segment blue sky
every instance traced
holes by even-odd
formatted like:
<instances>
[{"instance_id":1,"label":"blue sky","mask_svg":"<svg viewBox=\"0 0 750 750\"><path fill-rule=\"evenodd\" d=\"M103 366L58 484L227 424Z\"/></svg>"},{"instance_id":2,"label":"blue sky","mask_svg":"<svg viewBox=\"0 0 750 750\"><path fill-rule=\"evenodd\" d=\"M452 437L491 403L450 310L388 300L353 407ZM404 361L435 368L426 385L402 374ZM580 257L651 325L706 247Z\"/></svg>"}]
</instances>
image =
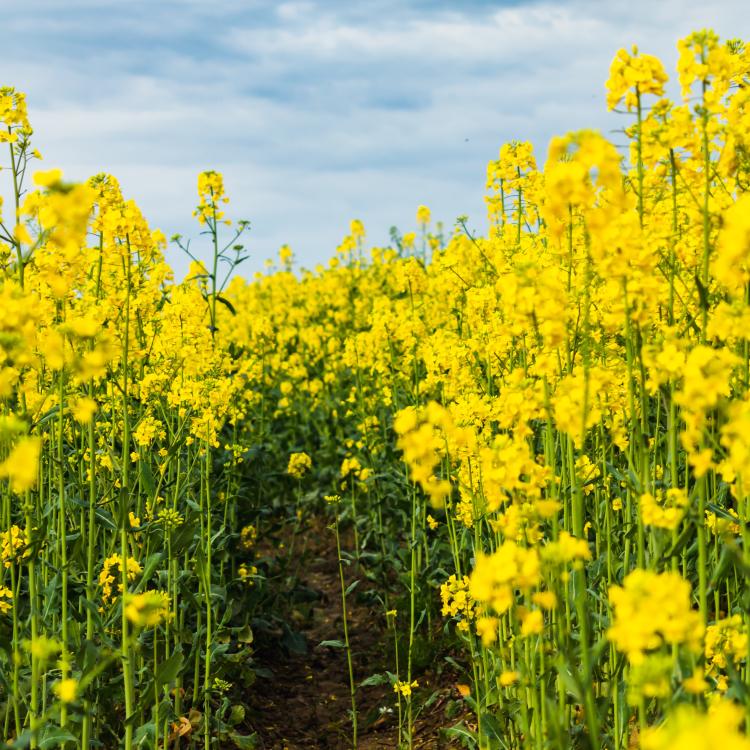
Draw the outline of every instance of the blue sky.
<instances>
[{"instance_id":1,"label":"blue sky","mask_svg":"<svg viewBox=\"0 0 750 750\"><path fill-rule=\"evenodd\" d=\"M286 242L292 247L300 264L311 267L330 258L353 217L364 221L371 245L387 244L390 226L413 230L417 205L426 204L450 228L458 215L467 215L478 230L485 228L483 193L486 164L509 139L533 140L542 159L550 136L586 126L612 132L625 121L606 112L603 92L609 64L617 48L637 43L643 51L659 55L672 74L678 38L697 28L712 27L723 37L750 38L750 18L743 0L630 0L626 2L569 1L461 2L374 0L367 2L196 0L29 0L4 13L2 84L25 90L45 168L61 167L68 179L83 179L102 170L116 174L127 197L135 197L153 227L201 240L190 214L196 202L196 173L208 168L224 172L232 216L253 221L247 245L253 258L244 273L255 271ZM187 264L172 248L167 257L180 274Z\"/></svg>"}]
</instances>

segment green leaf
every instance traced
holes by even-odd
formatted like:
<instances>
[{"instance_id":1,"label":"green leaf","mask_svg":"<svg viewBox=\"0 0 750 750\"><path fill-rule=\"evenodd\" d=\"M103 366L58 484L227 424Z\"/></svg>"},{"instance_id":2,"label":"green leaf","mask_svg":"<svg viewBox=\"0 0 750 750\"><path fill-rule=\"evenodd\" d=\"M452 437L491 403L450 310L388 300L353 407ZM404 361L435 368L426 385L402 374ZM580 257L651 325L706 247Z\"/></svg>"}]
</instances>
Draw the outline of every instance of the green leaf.
<instances>
[{"instance_id":1,"label":"green leaf","mask_svg":"<svg viewBox=\"0 0 750 750\"><path fill-rule=\"evenodd\" d=\"M201 547L198 547L195 554L195 571L200 581L204 591L210 591L210 574L208 570L205 556Z\"/></svg>"},{"instance_id":2,"label":"green leaf","mask_svg":"<svg viewBox=\"0 0 750 750\"><path fill-rule=\"evenodd\" d=\"M282 646L290 652L295 654L304 655L307 651L307 643L304 636L300 633L293 630L284 623L283 634L281 641Z\"/></svg>"},{"instance_id":3,"label":"green leaf","mask_svg":"<svg viewBox=\"0 0 750 750\"><path fill-rule=\"evenodd\" d=\"M466 728L464 724L461 723L444 731L447 737L457 737L467 741L470 747L475 746L476 740L476 734Z\"/></svg>"},{"instance_id":4,"label":"green leaf","mask_svg":"<svg viewBox=\"0 0 750 750\"><path fill-rule=\"evenodd\" d=\"M236 636L237 641L241 643L247 643L245 644L253 643L254 639L254 635L250 625L246 625L237 631Z\"/></svg>"},{"instance_id":5,"label":"green leaf","mask_svg":"<svg viewBox=\"0 0 750 750\"><path fill-rule=\"evenodd\" d=\"M708 290L706 286L702 282L697 273L695 273L694 278L698 292L699 296L699 303L702 310L708 310L710 306Z\"/></svg>"},{"instance_id":6,"label":"green leaf","mask_svg":"<svg viewBox=\"0 0 750 750\"><path fill-rule=\"evenodd\" d=\"M155 483L153 474L150 466L147 460L142 460L137 463L139 463L141 484L149 496L153 497L155 493Z\"/></svg>"},{"instance_id":7,"label":"green leaf","mask_svg":"<svg viewBox=\"0 0 750 750\"><path fill-rule=\"evenodd\" d=\"M117 527L113 520L111 513L101 508L97 508L95 511L96 519L100 522L111 531L116 531Z\"/></svg>"},{"instance_id":8,"label":"green leaf","mask_svg":"<svg viewBox=\"0 0 750 750\"><path fill-rule=\"evenodd\" d=\"M444 661L451 665L454 669L460 673L464 674L468 674L466 668L459 664L453 657L449 656L445 656Z\"/></svg>"},{"instance_id":9,"label":"green leaf","mask_svg":"<svg viewBox=\"0 0 750 750\"><path fill-rule=\"evenodd\" d=\"M386 684L390 684L389 678L384 674L374 674L360 682L360 687L364 687L377 686Z\"/></svg>"},{"instance_id":10,"label":"green leaf","mask_svg":"<svg viewBox=\"0 0 750 750\"><path fill-rule=\"evenodd\" d=\"M240 750L254 750L256 747L257 734L255 733L247 736L234 733L230 733L229 737L237 748Z\"/></svg>"},{"instance_id":11,"label":"green leaf","mask_svg":"<svg viewBox=\"0 0 750 750\"><path fill-rule=\"evenodd\" d=\"M725 509L711 502L706 502L706 509L710 511L720 518L730 521L734 523L740 523L739 519L731 514Z\"/></svg>"},{"instance_id":12,"label":"green leaf","mask_svg":"<svg viewBox=\"0 0 750 750\"><path fill-rule=\"evenodd\" d=\"M82 644L81 653L78 658L82 660L82 667L84 673L95 667L101 658L101 649L92 641L87 640ZM96 623L100 629L102 627L101 618Z\"/></svg>"},{"instance_id":13,"label":"green leaf","mask_svg":"<svg viewBox=\"0 0 750 750\"><path fill-rule=\"evenodd\" d=\"M239 704L234 704L236 705L232 705L229 718L229 723L233 725L237 725L245 719L246 712L245 707Z\"/></svg>"},{"instance_id":14,"label":"green leaf","mask_svg":"<svg viewBox=\"0 0 750 750\"><path fill-rule=\"evenodd\" d=\"M426 700L422 703L422 709L431 707L438 699L441 694L441 690L434 690Z\"/></svg>"},{"instance_id":15,"label":"green leaf","mask_svg":"<svg viewBox=\"0 0 750 750\"><path fill-rule=\"evenodd\" d=\"M155 553L148 556L143 567L143 571L138 584L134 590L139 591L144 587L151 577L164 556L160 551L159 553Z\"/></svg>"},{"instance_id":16,"label":"green leaf","mask_svg":"<svg viewBox=\"0 0 750 750\"><path fill-rule=\"evenodd\" d=\"M195 533L191 523L184 523L177 531L173 533L172 540L172 552L173 556L177 556L185 550L189 546L193 539Z\"/></svg>"},{"instance_id":17,"label":"green leaf","mask_svg":"<svg viewBox=\"0 0 750 750\"><path fill-rule=\"evenodd\" d=\"M49 750L59 747L68 742L76 742L77 738L68 731L59 727L49 727L42 730L38 747L42 750Z\"/></svg>"},{"instance_id":18,"label":"green leaf","mask_svg":"<svg viewBox=\"0 0 750 750\"><path fill-rule=\"evenodd\" d=\"M598 664L605 650L609 644L609 640L605 635L596 641L590 649L590 654L589 661L593 670Z\"/></svg>"},{"instance_id":19,"label":"green leaf","mask_svg":"<svg viewBox=\"0 0 750 750\"><path fill-rule=\"evenodd\" d=\"M484 733L490 738L496 740L502 740L504 735L501 725L493 715L488 713L483 713L481 716L481 723Z\"/></svg>"},{"instance_id":20,"label":"green leaf","mask_svg":"<svg viewBox=\"0 0 750 750\"><path fill-rule=\"evenodd\" d=\"M319 647L327 647L341 649L346 649L346 644L340 640L324 640L319 643Z\"/></svg>"},{"instance_id":21,"label":"green leaf","mask_svg":"<svg viewBox=\"0 0 750 750\"><path fill-rule=\"evenodd\" d=\"M39 418L36 422L32 423L32 428L41 426L45 424L55 418L59 412L59 405L56 405L49 410Z\"/></svg>"},{"instance_id":22,"label":"green leaf","mask_svg":"<svg viewBox=\"0 0 750 750\"><path fill-rule=\"evenodd\" d=\"M733 556L733 551L728 547L724 547L721 554L719 561L714 571L709 583L709 591L714 590L717 586L727 575L732 570L734 561Z\"/></svg>"},{"instance_id":23,"label":"green leaf","mask_svg":"<svg viewBox=\"0 0 750 750\"><path fill-rule=\"evenodd\" d=\"M161 663L157 669L154 680L157 687L164 685L175 680L183 664L183 654L181 649L178 649L165 661Z\"/></svg>"},{"instance_id":24,"label":"green leaf","mask_svg":"<svg viewBox=\"0 0 750 750\"><path fill-rule=\"evenodd\" d=\"M217 294L216 300L226 306L235 317L237 313L235 309L231 302L224 297Z\"/></svg>"},{"instance_id":25,"label":"green leaf","mask_svg":"<svg viewBox=\"0 0 750 750\"><path fill-rule=\"evenodd\" d=\"M583 702L582 692L581 687L570 672L565 664L561 663L557 665L557 670L563 684L567 692L574 696L579 703Z\"/></svg>"},{"instance_id":26,"label":"green leaf","mask_svg":"<svg viewBox=\"0 0 750 750\"><path fill-rule=\"evenodd\" d=\"M30 745L32 737L32 733L31 730L25 730L13 743L10 747L14 750L26 750Z\"/></svg>"},{"instance_id":27,"label":"green leaf","mask_svg":"<svg viewBox=\"0 0 750 750\"><path fill-rule=\"evenodd\" d=\"M681 533L670 549L663 555L662 560L665 561L681 552L686 545L694 536L695 532L692 524L686 524Z\"/></svg>"},{"instance_id":28,"label":"green leaf","mask_svg":"<svg viewBox=\"0 0 750 750\"><path fill-rule=\"evenodd\" d=\"M142 725L136 729L133 739L134 743L137 747L141 746L146 740L153 740L155 737L155 727L154 722L149 722Z\"/></svg>"}]
</instances>

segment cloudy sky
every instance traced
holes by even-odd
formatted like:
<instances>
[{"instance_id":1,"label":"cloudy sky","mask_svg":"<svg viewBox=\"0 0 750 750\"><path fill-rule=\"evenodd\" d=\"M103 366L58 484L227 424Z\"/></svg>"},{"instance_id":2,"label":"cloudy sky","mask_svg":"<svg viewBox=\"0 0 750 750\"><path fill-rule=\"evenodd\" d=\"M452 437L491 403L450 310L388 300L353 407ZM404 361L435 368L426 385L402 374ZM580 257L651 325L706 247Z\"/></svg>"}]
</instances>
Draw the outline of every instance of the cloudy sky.
<instances>
[{"instance_id":1,"label":"cloudy sky","mask_svg":"<svg viewBox=\"0 0 750 750\"><path fill-rule=\"evenodd\" d=\"M676 40L692 30L711 26L723 37L750 37L750 19L745 0L653 0L488 1L399 0L262 2L253 0L25 0L4 13L2 82L27 92L30 115L46 168L61 167L68 179L81 179L103 170L118 176L126 196L136 198L153 227L202 240L190 215L196 201L196 173L207 168L224 172L232 216L253 221L247 245L253 257L245 273L255 271L285 243L290 244L301 264L310 267L329 258L354 217L364 221L371 245L386 245L391 225L410 232L418 204L425 204L450 228L458 215L468 215L476 228L484 228L483 188L486 163L506 140L532 140L543 157L550 136L586 126L614 132L624 121L605 112L604 86L610 61L618 47L633 45L662 57L670 73L674 70ZM168 259L182 273L187 265L174 249Z\"/></svg>"}]
</instances>

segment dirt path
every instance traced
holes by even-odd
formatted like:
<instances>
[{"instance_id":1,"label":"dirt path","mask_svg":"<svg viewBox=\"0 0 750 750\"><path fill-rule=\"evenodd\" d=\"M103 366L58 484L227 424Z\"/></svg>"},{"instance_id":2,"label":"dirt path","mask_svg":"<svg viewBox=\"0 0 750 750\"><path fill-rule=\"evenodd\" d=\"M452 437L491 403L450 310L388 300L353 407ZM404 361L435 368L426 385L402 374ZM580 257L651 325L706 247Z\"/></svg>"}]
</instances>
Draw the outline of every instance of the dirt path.
<instances>
[{"instance_id":1,"label":"dirt path","mask_svg":"<svg viewBox=\"0 0 750 750\"><path fill-rule=\"evenodd\" d=\"M296 750L301 747L340 750L351 748L350 698L346 652L342 649L319 646L323 640L341 640L343 631L339 576L335 548L328 536L330 531L314 523L307 531L308 560L300 570L300 583L317 595L317 601L303 614L296 612L297 627L307 642L306 654L290 654L268 644L256 652L258 665L272 673L273 677L258 677L250 700L252 711L251 720L259 738L258 747L264 750ZM374 674L393 669L393 647L386 630L383 614L372 610L354 591L347 599L349 628L356 683ZM398 739L395 697L390 685L358 688L357 693L360 750L397 747ZM415 732L415 748L446 748L452 746L438 738L439 728L449 725L444 715L445 704L455 695L451 687L447 687L430 707L430 712L420 717ZM421 676L419 684L429 687L430 676Z\"/></svg>"}]
</instances>

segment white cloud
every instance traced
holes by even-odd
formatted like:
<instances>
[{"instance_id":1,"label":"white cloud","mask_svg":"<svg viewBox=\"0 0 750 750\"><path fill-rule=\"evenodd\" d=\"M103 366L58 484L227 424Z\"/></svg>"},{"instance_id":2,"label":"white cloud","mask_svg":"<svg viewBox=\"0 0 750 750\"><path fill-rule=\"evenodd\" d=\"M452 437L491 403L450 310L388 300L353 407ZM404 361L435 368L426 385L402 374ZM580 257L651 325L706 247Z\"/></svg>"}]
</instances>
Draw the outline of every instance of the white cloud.
<instances>
[{"instance_id":1,"label":"white cloud","mask_svg":"<svg viewBox=\"0 0 750 750\"><path fill-rule=\"evenodd\" d=\"M285 241L308 266L330 255L354 216L364 220L373 243L386 243L391 224L412 229L416 205L425 203L449 225L459 214L468 214L481 226L484 209L482 198L485 165L506 139L532 139L543 157L549 136L582 127L617 128L623 121L605 113L603 83L616 48L634 43L674 65L676 39L693 29L711 25L724 36L750 36L750 20L740 0L718 0L709 6L694 0L606 3L588 0L507 3L376 0L366 3L229 1L212 4L185 0L118 2L31 0L7 20L5 81L27 91L31 116L48 166L60 165L72 179L107 169L118 176L126 192L138 200L148 218L167 233L198 234L191 220L197 171L210 167L224 172L234 215L254 222L249 242L255 269Z\"/></svg>"}]
</instances>

